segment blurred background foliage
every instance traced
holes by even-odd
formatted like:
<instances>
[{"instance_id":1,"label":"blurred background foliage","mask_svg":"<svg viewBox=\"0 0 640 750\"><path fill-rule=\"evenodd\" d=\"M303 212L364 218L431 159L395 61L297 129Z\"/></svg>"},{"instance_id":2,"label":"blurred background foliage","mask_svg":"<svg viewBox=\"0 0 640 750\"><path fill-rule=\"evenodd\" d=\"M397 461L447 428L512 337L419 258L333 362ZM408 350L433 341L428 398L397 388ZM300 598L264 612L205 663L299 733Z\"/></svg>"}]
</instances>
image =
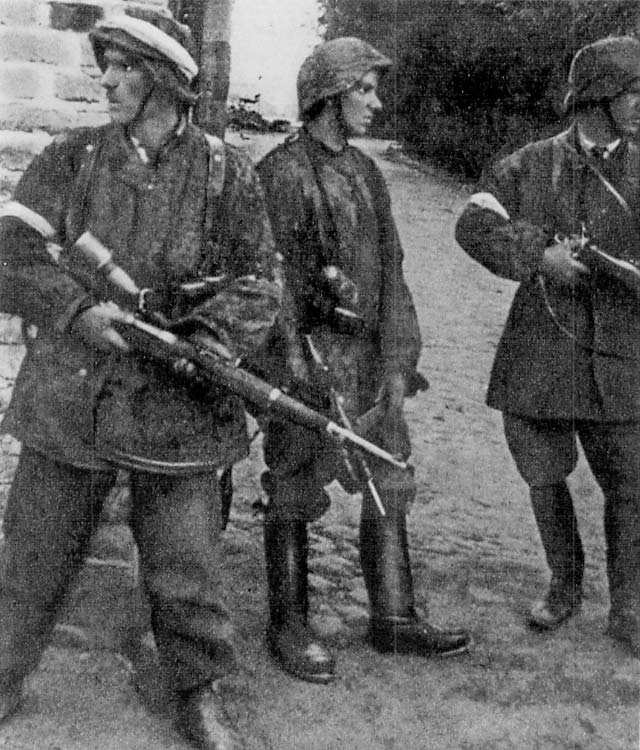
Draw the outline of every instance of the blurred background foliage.
<instances>
[{"instance_id":1,"label":"blurred background foliage","mask_svg":"<svg viewBox=\"0 0 640 750\"><path fill-rule=\"evenodd\" d=\"M635 33L640 23L640 2L634 0L322 0L327 38L352 34L368 40L395 60L395 68L384 78L381 88L386 111L377 120L375 135L398 140L411 155L431 160L467 177L476 178L488 160L511 151L529 141L552 134L564 125L561 105L566 89L566 78L572 56L584 44L610 34Z\"/></svg>"}]
</instances>

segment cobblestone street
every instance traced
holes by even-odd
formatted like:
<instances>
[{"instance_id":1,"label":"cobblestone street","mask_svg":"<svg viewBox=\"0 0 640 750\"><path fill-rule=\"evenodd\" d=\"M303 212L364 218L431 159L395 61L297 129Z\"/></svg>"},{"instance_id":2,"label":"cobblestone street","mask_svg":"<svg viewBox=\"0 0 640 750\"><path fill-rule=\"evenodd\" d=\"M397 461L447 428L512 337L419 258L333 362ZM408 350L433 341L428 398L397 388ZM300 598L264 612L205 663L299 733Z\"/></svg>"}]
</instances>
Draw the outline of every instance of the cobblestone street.
<instances>
[{"instance_id":1,"label":"cobblestone street","mask_svg":"<svg viewBox=\"0 0 640 750\"><path fill-rule=\"evenodd\" d=\"M627 750L638 747L639 665L603 635L608 604L602 524L602 498L583 462L571 479L587 559L585 600L582 612L551 637L530 632L524 617L531 600L545 589L547 570L525 491L504 445L500 416L484 406L484 393L494 352L515 285L496 278L472 262L453 241L453 226L468 191L438 171L382 157L389 143L368 141L365 148L378 158L389 185L406 256L405 271L417 306L424 343L421 367L432 387L407 405L419 491L408 522L417 600L436 624L463 623L472 630L475 644L470 654L456 659L427 660L378 655L366 646L367 600L357 556L359 501L332 486L333 506L321 522L313 525L311 575L313 623L336 651L340 678L325 688L294 680L273 666L265 648L266 598L262 552L262 523L252 506L260 499L260 438L253 442L251 458L235 470L236 497L225 541L229 609L237 629L238 672L226 682L229 708L254 750L563 750ZM67 750L169 750L183 747L165 720L147 710L131 685L129 661L108 648L127 652L127 634L144 629L144 603L128 581L129 567L86 570L67 622L28 685L23 711L0 731L0 748ZM0 403L6 406L20 348L3 346ZM0 488L4 499L18 446L4 438ZM275 140L263 138L243 143L255 157L267 150ZM134 655L141 672L153 651L144 649ZM147 701L152 704L154 683L149 679ZM113 544L122 542L120 525Z\"/></svg>"}]
</instances>

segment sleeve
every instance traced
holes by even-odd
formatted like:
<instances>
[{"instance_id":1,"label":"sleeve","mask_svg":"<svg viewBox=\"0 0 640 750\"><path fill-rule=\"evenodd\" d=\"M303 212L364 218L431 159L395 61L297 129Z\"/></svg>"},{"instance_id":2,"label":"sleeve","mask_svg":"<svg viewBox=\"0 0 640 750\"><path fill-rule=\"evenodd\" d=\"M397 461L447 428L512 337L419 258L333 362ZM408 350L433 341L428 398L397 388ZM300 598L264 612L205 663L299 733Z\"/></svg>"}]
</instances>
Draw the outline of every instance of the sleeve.
<instances>
[{"instance_id":1,"label":"sleeve","mask_svg":"<svg viewBox=\"0 0 640 750\"><path fill-rule=\"evenodd\" d=\"M268 211L277 249L283 256L287 280L288 300L287 311L301 326L305 322L311 300L315 297L317 281L323 263L324 251L319 232L315 208L305 194L301 170L295 158L284 151L276 150L262 160L258 167L261 182L265 190Z\"/></svg>"},{"instance_id":2,"label":"sleeve","mask_svg":"<svg viewBox=\"0 0 640 750\"><path fill-rule=\"evenodd\" d=\"M275 251L271 229L266 210L263 192L256 173L248 159L227 146L225 184L220 197L218 223L221 267L232 280L224 289L193 311L194 316L206 319L212 326L223 343L232 351L241 356L251 355L264 345L275 322L282 300L282 263Z\"/></svg>"},{"instance_id":3,"label":"sleeve","mask_svg":"<svg viewBox=\"0 0 640 750\"><path fill-rule=\"evenodd\" d=\"M86 289L56 264L55 256L42 234L19 217L20 211L12 211L7 208L0 220L0 306L3 312L19 316L29 323L61 332L66 329L75 315L88 300ZM64 138L49 145L32 161L19 182L11 205L22 206L35 213L51 226L58 242L64 242L65 201L70 194L74 175L73 162L73 144Z\"/></svg>"},{"instance_id":4,"label":"sleeve","mask_svg":"<svg viewBox=\"0 0 640 750\"><path fill-rule=\"evenodd\" d=\"M520 190L522 181L528 179L526 171L523 167L524 152L520 151L490 167L482 177L477 191L468 202L456 224L455 236L458 243L467 254L496 275L519 282L526 281L537 272L545 250L551 239L545 228L534 223L520 215Z\"/></svg>"},{"instance_id":5,"label":"sleeve","mask_svg":"<svg viewBox=\"0 0 640 750\"><path fill-rule=\"evenodd\" d=\"M417 376L416 369L421 349L421 338L417 316L413 300L404 275L403 266L404 255L397 229L391 210L390 197L382 176L374 165L375 193L379 202L380 238L382 253L382 279L380 309L380 341L385 375L399 373L403 374L408 385L408 392L415 390L410 384L416 381Z\"/></svg>"},{"instance_id":6,"label":"sleeve","mask_svg":"<svg viewBox=\"0 0 640 750\"><path fill-rule=\"evenodd\" d=\"M307 323L311 301L315 296L317 280L323 255L322 245L312 207L305 198L301 176L296 160L284 151L277 149L259 163L258 170L265 192L268 211L277 249L283 258L285 282L282 309L278 321L278 335L279 345L291 367L305 360L300 333Z\"/></svg>"}]
</instances>

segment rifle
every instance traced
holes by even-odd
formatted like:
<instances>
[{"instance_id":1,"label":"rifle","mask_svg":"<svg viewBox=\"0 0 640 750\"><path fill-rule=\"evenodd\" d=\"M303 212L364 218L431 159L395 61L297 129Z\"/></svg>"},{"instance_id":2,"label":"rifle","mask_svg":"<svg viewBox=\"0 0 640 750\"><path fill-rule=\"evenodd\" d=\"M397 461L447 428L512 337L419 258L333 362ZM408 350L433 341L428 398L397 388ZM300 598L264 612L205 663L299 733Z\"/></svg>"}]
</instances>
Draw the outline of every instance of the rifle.
<instances>
[{"instance_id":1,"label":"rifle","mask_svg":"<svg viewBox=\"0 0 640 750\"><path fill-rule=\"evenodd\" d=\"M640 270L636 262L615 257L610 255L588 241L576 253L576 258L586 264L590 269L595 270L619 281L640 300Z\"/></svg>"},{"instance_id":2,"label":"rifle","mask_svg":"<svg viewBox=\"0 0 640 750\"><path fill-rule=\"evenodd\" d=\"M320 353L315 346L311 337L308 333L305 337L309 353L316 367L318 377L322 382L329 395L332 407L344 428L353 431L350 420L344 408L344 399L335 387L328 367L324 362ZM376 487L371 470L361 452L357 449L350 454L342 445L341 450L343 461L348 472L352 479L365 483L381 515L386 516L384 505Z\"/></svg>"},{"instance_id":3,"label":"rifle","mask_svg":"<svg viewBox=\"0 0 640 750\"><path fill-rule=\"evenodd\" d=\"M573 250L573 257L586 265L590 271L596 271L620 282L632 293L640 299L640 264L634 260L615 257L602 250L589 239L583 222L579 234L573 234L567 237L556 235L554 241L559 242L566 241ZM491 211L494 216L502 219L505 223L510 222L511 218L506 210L491 193L477 193L470 199L471 203L483 209ZM623 201L623 206L629 211L627 204Z\"/></svg>"},{"instance_id":4,"label":"rifle","mask_svg":"<svg viewBox=\"0 0 640 750\"><path fill-rule=\"evenodd\" d=\"M177 376L225 389L254 405L262 412L276 414L281 418L327 435L342 445L348 443L402 470L408 469L407 464L348 428L339 424L288 395L282 390L240 366L240 360L234 361L222 345L216 345L214 349L179 337L161 314L148 310L148 301L153 291L139 288L127 272L113 262L112 253L88 230L74 244L72 250L79 253L94 274L101 276L113 287L116 296L135 303L137 310L126 315L125 321L114 325L136 353L164 365ZM10 216L20 220L39 234L45 242L45 249L52 262L74 277L74 270L63 257L54 229L45 218L22 204L12 201L1 210L0 216ZM206 278L186 287L190 294L212 293L229 283L224 276Z\"/></svg>"},{"instance_id":5,"label":"rifle","mask_svg":"<svg viewBox=\"0 0 640 750\"><path fill-rule=\"evenodd\" d=\"M85 232L73 245L95 269L103 274L117 289L138 298L138 311L127 315L125 324L115 326L134 351L165 366L177 375L227 390L256 406L262 413L274 413L280 417L321 433L326 433L342 446L347 443L403 470L408 468L406 463L397 459L390 453L363 438L353 431L337 397L332 399L340 415L341 425L290 396L280 389L240 366L240 360L233 361L231 356L221 344L214 349L209 346L200 346L177 335L166 326L163 317L146 309L149 290L140 290L128 274L113 262L111 252L89 232ZM192 294L215 291L226 283L226 276L208 278L190 285L184 285ZM370 472L360 455L358 463L383 516L384 509L373 484Z\"/></svg>"},{"instance_id":6,"label":"rifle","mask_svg":"<svg viewBox=\"0 0 640 750\"><path fill-rule=\"evenodd\" d=\"M249 402L265 413L275 413L280 417L321 433L326 433L341 444L348 443L400 469L406 469L408 465L352 431L345 414L340 425L240 366L240 360L234 361L222 345L210 346L199 345L177 335L161 315L147 309L150 291L140 289L127 273L113 262L111 252L89 232L85 232L76 242L74 246L94 269L102 274L119 291L138 300L138 312L128 314L124 323L114 325L135 352L163 365L178 376L185 376L192 381L223 388ZM185 285L180 289L194 298L204 293L213 293L228 284L226 277L220 275Z\"/></svg>"},{"instance_id":7,"label":"rifle","mask_svg":"<svg viewBox=\"0 0 640 750\"><path fill-rule=\"evenodd\" d=\"M163 365L179 377L184 377L229 391L252 404L262 412L276 415L280 418L329 436L341 445L348 444L402 470L407 470L407 464L359 435L347 427L339 424L288 395L284 391L241 367L239 360L234 361L211 349L191 342L166 329L145 321L140 314L129 313L124 324L114 324L135 353Z\"/></svg>"}]
</instances>

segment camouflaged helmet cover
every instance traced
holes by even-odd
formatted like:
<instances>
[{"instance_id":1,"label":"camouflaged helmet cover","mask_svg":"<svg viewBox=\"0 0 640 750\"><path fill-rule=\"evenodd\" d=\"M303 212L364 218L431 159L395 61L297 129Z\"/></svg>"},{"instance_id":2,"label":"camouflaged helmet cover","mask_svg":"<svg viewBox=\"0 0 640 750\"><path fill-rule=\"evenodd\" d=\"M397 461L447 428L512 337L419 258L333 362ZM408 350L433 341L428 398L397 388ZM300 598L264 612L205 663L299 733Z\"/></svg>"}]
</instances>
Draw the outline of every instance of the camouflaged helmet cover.
<instances>
[{"instance_id":1,"label":"camouflaged helmet cover","mask_svg":"<svg viewBox=\"0 0 640 750\"><path fill-rule=\"evenodd\" d=\"M172 40L178 54L172 59L162 45L153 43L153 32L147 40L137 38L124 28L118 28L118 16L99 22L88 34L98 66L104 72L106 67L104 59L105 52L108 47L116 47L140 62L157 86L175 95L179 100L192 104L197 100L197 94L194 89L194 79L198 71L197 65L193 58L193 40L189 29L186 25L178 23L169 13L151 9L132 7L121 11L120 17L124 16L150 24Z\"/></svg>"},{"instance_id":2,"label":"camouflaged helmet cover","mask_svg":"<svg viewBox=\"0 0 640 750\"><path fill-rule=\"evenodd\" d=\"M301 118L317 103L335 95L347 92L371 70L383 70L391 66L392 61L369 44L355 37L341 37L318 45L302 64L297 77L297 90L299 114Z\"/></svg>"},{"instance_id":3,"label":"camouflaged helmet cover","mask_svg":"<svg viewBox=\"0 0 640 750\"><path fill-rule=\"evenodd\" d=\"M608 101L625 92L640 82L640 40L632 36L612 36L599 40L580 49L573 58L568 77L569 90L565 103L566 109L575 104Z\"/></svg>"}]
</instances>

